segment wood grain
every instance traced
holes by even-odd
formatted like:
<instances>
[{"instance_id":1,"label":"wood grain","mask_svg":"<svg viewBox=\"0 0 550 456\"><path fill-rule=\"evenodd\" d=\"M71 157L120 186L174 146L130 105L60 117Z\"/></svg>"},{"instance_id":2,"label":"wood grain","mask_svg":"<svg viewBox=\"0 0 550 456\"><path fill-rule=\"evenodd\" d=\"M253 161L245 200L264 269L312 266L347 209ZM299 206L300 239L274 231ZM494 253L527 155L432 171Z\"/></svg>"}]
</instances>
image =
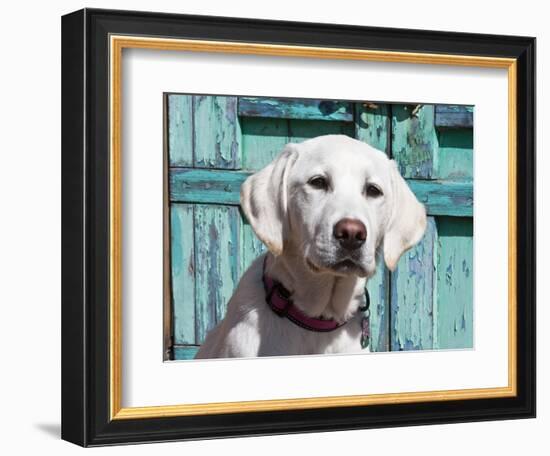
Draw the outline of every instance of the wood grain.
<instances>
[{"instance_id":1,"label":"wood grain","mask_svg":"<svg viewBox=\"0 0 550 456\"><path fill-rule=\"evenodd\" d=\"M207 334L225 314L227 304L238 282L241 272L240 267L241 247L240 243L241 221L238 208L224 205L196 205L194 225L195 235L195 322L196 340L198 344L202 343Z\"/></svg>"},{"instance_id":2,"label":"wood grain","mask_svg":"<svg viewBox=\"0 0 550 456\"><path fill-rule=\"evenodd\" d=\"M473 116L474 112L474 106L436 105L435 110L435 116L434 123L435 127L440 129L447 128L459 128L463 129L465 128L469 129L473 128L474 122Z\"/></svg>"},{"instance_id":3,"label":"wood grain","mask_svg":"<svg viewBox=\"0 0 550 456\"><path fill-rule=\"evenodd\" d=\"M471 219L440 217L437 222L438 235L437 250L437 273L436 280L437 290L435 303L436 309L436 339L435 348L473 348L473 279L474 275L473 264L473 228Z\"/></svg>"},{"instance_id":4,"label":"wood grain","mask_svg":"<svg viewBox=\"0 0 550 456\"><path fill-rule=\"evenodd\" d=\"M376 352L390 351L390 275L384 264L382 254L377 260L377 269L375 275L369 279L366 286L371 300L369 323L370 327L370 350ZM356 103L354 107L355 111L355 137L389 155L391 151L391 106L366 103Z\"/></svg>"},{"instance_id":5,"label":"wood grain","mask_svg":"<svg viewBox=\"0 0 550 456\"><path fill-rule=\"evenodd\" d=\"M204 169L180 168L170 170L170 197L173 202L187 202L238 205L240 198L240 186L248 176L253 174L249 171L235 171L217 170L215 173ZM430 215L471 216L473 212L473 187L471 182L428 180L422 180L408 179L407 181L411 189L422 203L426 205L427 210Z\"/></svg>"},{"instance_id":6,"label":"wood grain","mask_svg":"<svg viewBox=\"0 0 550 456\"><path fill-rule=\"evenodd\" d=\"M175 344L194 344L196 340L195 335L195 254L194 231L194 207L190 204L171 203L171 272L173 320L173 335Z\"/></svg>"},{"instance_id":7,"label":"wood grain","mask_svg":"<svg viewBox=\"0 0 550 456\"><path fill-rule=\"evenodd\" d=\"M392 156L397 162L401 175L406 178L421 179L435 179L437 175L437 137L434 125L434 105L392 105Z\"/></svg>"},{"instance_id":8,"label":"wood grain","mask_svg":"<svg viewBox=\"0 0 550 456\"><path fill-rule=\"evenodd\" d=\"M193 163L195 167L206 168L235 169L240 168L240 128L237 116L237 97L211 96L194 96L193 103L194 127L193 131L194 159Z\"/></svg>"},{"instance_id":9,"label":"wood grain","mask_svg":"<svg viewBox=\"0 0 550 456\"><path fill-rule=\"evenodd\" d=\"M436 228L434 218L429 216L426 232L421 242L404 254L399 261L397 269L391 274L391 347L393 351L433 349L433 340L434 324L433 317L434 283L434 245L436 241Z\"/></svg>"},{"instance_id":10,"label":"wood grain","mask_svg":"<svg viewBox=\"0 0 550 456\"><path fill-rule=\"evenodd\" d=\"M238 111L239 115L245 117L275 118L290 119L334 121L341 121L352 122L354 118L352 103L333 100L298 99L280 98L270 98L240 97Z\"/></svg>"},{"instance_id":11,"label":"wood grain","mask_svg":"<svg viewBox=\"0 0 550 456\"><path fill-rule=\"evenodd\" d=\"M349 135L365 142L393 157L415 195L426 207L430 217L427 232L422 242L403 256L395 273L390 274L380 258L376 274L367 284L371 299L371 351L469 347L473 344L473 306L471 292L472 285L465 273L472 268L472 233L468 234L473 214L473 129L463 127L439 128L435 121L438 105L394 105L370 103L354 103L339 113L338 109L328 110L324 120L319 120L318 99L305 104L302 100L220 97L192 96L190 112L182 98L173 104L193 118L194 129L190 155L187 151L186 160L172 161L169 176L174 236L181 248L186 242L181 233L188 231L187 244L192 243L192 251L186 257L173 246L172 258L180 258L181 266L173 268L173 277L180 281L174 285L174 307L179 313L173 317L177 335L173 352L176 359L189 359L212 327L223 317L227 303L242 273L266 249L239 211L240 186L247 177L273 160L288 142L299 142L322 134L337 133ZM188 260L187 269L194 271L193 282L181 275ZM185 122L169 123L169 128L182 129ZM192 165L181 166L191 156ZM452 286L448 281L448 271L452 271ZM346 116L352 112L352 122Z\"/></svg>"},{"instance_id":12,"label":"wood grain","mask_svg":"<svg viewBox=\"0 0 550 456\"><path fill-rule=\"evenodd\" d=\"M189 95L170 94L167 96L168 112L168 142L169 162L170 166L193 166L193 97Z\"/></svg>"}]
</instances>

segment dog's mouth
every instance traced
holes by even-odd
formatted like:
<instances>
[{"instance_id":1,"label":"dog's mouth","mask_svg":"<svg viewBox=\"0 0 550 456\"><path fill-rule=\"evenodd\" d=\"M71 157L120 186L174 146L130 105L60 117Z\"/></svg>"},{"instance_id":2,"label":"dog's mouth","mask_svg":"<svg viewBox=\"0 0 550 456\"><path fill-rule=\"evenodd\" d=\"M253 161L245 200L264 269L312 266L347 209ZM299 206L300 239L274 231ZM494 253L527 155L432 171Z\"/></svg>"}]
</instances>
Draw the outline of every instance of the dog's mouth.
<instances>
[{"instance_id":1,"label":"dog's mouth","mask_svg":"<svg viewBox=\"0 0 550 456\"><path fill-rule=\"evenodd\" d=\"M357 275L363 277L367 275L367 272L363 266L359 263L352 259L348 258L331 265L330 269L331 269L339 273L347 274L352 274Z\"/></svg>"},{"instance_id":2,"label":"dog's mouth","mask_svg":"<svg viewBox=\"0 0 550 456\"><path fill-rule=\"evenodd\" d=\"M320 266L316 264L310 259L306 257L306 263L312 272L317 273L331 273L339 275L356 275L362 277L367 276L367 272L365 268L359 263L351 258L347 258L343 260L324 266Z\"/></svg>"}]
</instances>

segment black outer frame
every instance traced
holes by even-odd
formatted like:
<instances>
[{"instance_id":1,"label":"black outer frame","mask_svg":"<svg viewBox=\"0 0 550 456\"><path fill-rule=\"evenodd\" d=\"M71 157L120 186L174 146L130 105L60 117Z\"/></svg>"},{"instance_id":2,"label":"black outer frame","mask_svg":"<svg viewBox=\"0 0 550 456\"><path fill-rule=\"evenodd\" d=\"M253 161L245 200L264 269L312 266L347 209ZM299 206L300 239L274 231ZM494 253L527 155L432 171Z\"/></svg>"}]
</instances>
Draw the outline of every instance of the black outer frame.
<instances>
[{"instance_id":1,"label":"black outer frame","mask_svg":"<svg viewBox=\"0 0 550 456\"><path fill-rule=\"evenodd\" d=\"M93 446L126 443L355 429L535 417L535 38L489 35L231 18L106 10L84 9L62 17L62 439L84 446ZM517 58L517 291L517 392L517 397L386 405L376 405L267 412L252 412L215 415L109 421L109 71L109 34L144 35L148 36L362 49Z\"/></svg>"}]
</instances>

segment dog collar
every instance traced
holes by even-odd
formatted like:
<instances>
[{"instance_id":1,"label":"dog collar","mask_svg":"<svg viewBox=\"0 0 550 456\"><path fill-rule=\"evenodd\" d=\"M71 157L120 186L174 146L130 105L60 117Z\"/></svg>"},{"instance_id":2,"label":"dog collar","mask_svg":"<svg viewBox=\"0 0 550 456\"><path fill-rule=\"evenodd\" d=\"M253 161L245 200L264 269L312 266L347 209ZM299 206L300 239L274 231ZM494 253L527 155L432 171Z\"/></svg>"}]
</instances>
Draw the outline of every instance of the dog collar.
<instances>
[{"instance_id":1,"label":"dog collar","mask_svg":"<svg viewBox=\"0 0 550 456\"><path fill-rule=\"evenodd\" d=\"M271 278L265 273L266 259L264 259L263 270L263 282L266 295L266 302L274 313L281 317L285 317L293 323L307 330L318 332L329 332L337 329L347 323L347 321L340 323L333 319L328 319L311 317L307 315L295 306L291 298L291 293L279 282ZM368 344L369 340L368 310L370 303L370 298L365 288L366 298L366 305L358 310L365 312L361 322L362 332L361 345L364 349Z\"/></svg>"}]
</instances>

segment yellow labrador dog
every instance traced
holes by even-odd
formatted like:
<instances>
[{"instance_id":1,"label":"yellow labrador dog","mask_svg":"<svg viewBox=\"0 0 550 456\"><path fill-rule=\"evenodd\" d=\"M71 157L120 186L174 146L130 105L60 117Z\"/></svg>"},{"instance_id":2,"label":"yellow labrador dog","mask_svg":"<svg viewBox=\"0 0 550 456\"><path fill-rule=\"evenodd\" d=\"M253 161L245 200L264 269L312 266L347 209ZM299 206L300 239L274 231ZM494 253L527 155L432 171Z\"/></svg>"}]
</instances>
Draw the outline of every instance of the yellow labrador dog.
<instances>
[{"instance_id":1,"label":"yellow labrador dog","mask_svg":"<svg viewBox=\"0 0 550 456\"><path fill-rule=\"evenodd\" d=\"M270 250L255 260L242 277L229 303L226 316L208 335L195 358L246 357L359 352L365 349L362 339L365 335L363 312L366 282L375 272L377 252L381 252L389 269L393 270L402 254L422 238L426 225L426 213L398 171L396 164L383 153L364 143L343 135L328 135L314 138L298 144L288 144L273 162L247 179L241 187L241 206L256 235Z\"/></svg>"}]
</instances>

